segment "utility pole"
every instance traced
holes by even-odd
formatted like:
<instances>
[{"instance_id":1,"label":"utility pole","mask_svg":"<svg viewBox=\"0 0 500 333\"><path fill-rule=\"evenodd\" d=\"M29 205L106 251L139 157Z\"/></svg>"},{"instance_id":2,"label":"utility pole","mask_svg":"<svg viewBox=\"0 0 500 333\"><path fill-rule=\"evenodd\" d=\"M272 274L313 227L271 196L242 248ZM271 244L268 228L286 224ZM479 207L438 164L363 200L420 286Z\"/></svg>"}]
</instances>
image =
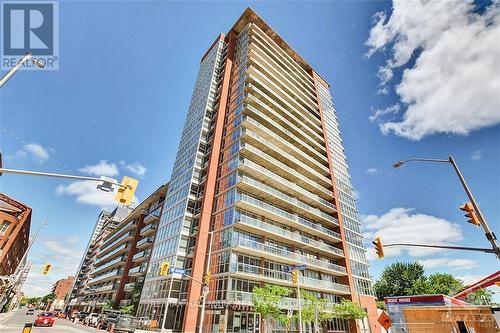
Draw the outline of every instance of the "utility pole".
<instances>
[{"instance_id":1,"label":"utility pole","mask_svg":"<svg viewBox=\"0 0 500 333\"><path fill-rule=\"evenodd\" d=\"M209 282L208 280L206 284L203 288L202 295L203 295L202 306L201 310L199 328L198 333L202 333L203 331L203 326L205 313L205 309L206 299L208 295L209 291ZM213 236L214 232L212 230L210 233L209 231L210 238L209 242L208 257L206 262L206 266L205 270L207 275L211 274L210 273L210 267L212 250Z\"/></svg>"}]
</instances>

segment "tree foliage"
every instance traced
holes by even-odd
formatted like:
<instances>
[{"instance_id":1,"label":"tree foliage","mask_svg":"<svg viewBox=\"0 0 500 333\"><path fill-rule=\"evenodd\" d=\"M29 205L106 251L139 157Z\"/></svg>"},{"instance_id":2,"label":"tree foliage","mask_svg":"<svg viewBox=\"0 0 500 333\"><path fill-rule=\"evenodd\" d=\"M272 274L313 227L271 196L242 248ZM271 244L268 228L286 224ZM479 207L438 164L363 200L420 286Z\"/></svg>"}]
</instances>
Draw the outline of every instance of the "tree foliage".
<instances>
[{"instance_id":1,"label":"tree foliage","mask_svg":"<svg viewBox=\"0 0 500 333\"><path fill-rule=\"evenodd\" d=\"M422 265L418 263L393 263L385 268L380 279L374 285L375 292L379 301L385 297L433 294L441 294L453 296L465 287L462 281L447 273L436 273L427 277Z\"/></svg>"},{"instance_id":2,"label":"tree foliage","mask_svg":"<svg viewBox=\"0 0 500 333\"><path fill-rule=\"evenodd\" d=\"M402 296L411 295L415 284L422 284L424 277L424 269L422 265L418 263L407 263L397 262L385 267L380 279L374 284L374 287L377 298L381 300L385 297L394 296Z\"/></svg>"},{"instance_id":3,"label":"tree foliage","mask_svg":"<svg viewBox=\"0 0 500 333\"><path fill-rule=\"evenodd\" d=\"M353 319L361 319L367 316L367 313L360 307L356 304L349 300L344 299L339 303L334 304L333 309L333 313L332 317L344 319L348 320Z\"/></svg>"},{"instance_id":4,"label":"tree foliage","mask_svg":"<svg viewBox=\"0 0 500 333\"><path fill-rule=\"evenodd\" d=\"M476 291L475 292L468 295L467 300L468 302L477 305L490 305L492 304L494 292L484 289L480 289Z\"/></svg>"},{"instance_id":5,"label":"tree foliage","mask_svg":"<svg viewBox=\"0 0 500 333\"><path fill-rule=\"evenodd\" d=\"M264 287L255 287L253 290L253 303L256 312L260 314L264 322L264 326L265 330L267 330L270 319L283 320L287 320L283 317L283 313L279 307L279 303L283 297L288 296L291 292L289 288L283 287L282 286L266 284Z\"/></svg>"},{"instance_id":6,"label":"tree foliage","mask_svg":"<svg viewBox=\"0 0 500 333\"><path fill-rule=\"evenodd\" d=\"M124 314L130 315L134 315L135 313L134 305L132 303L131 305L125 306L121 308L120 307L120 312Z\"/></svg>"}]
</instances>

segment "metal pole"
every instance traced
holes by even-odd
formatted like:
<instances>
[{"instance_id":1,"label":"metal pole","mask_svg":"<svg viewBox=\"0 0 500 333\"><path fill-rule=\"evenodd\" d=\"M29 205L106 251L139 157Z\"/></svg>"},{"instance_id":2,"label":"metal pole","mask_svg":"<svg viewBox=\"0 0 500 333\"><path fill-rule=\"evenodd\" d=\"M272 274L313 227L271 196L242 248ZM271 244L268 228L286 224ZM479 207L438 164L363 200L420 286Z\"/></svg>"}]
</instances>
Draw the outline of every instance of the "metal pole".
<instances>
[{"instance_id":1,"label":"metal pole","mask_svg":"<svg viewBox=\"0 0 500 333\"><path fill-rule=\"evenodd\" d=\"M14 274L17 274L20 266L23 262L27 256L29 252L39 233L43 226L47 225L47 222L41 221L38 226L36 231L28 246L28 247L20 261L20 265L17 266L16 270Z\"/></svg>"},{"instance_id":2,"label":"metal pole","mask_svg":"<svg viewBox=\"0 0 500 333\"><path fill-rule=\"evenodd\" d=\"M203 295L202 306L201 310L199 328L198 333L202 333L205 313L205 309L206 299L208 295L208 283L207 285L206 294L204 291ZM211 256L212 252L213 235L214 231L210 231L212 232L209 232L210 236L209 246L208 253L208 258L206 262L206 267L205 269L207 273L210 271Z\"/></svg>"},{"instance_id":3,"label":"metal pole","mask_svg":"<svg viewBox=\"0 0 500 333\"><path fill-rule=\"evenodd\" d=\"M168 292L167 297L166 307L164 313L162 323L161 331L162 333L166 331L165 327L166 323L166 320L169 307L169 302L172 288L174 277L174 273L171 273L171 278Z\"/></svg>"},{"instance_id":4,"label":"metal pole","mask_svg":"<svg viewBox=\"0 0 500 333\"><path fill-rule=\"evenodd\" d=\"M451 246L429 245L423 244L401 243L395 243L393 244L387 244L382 246L385 247L399 246L414 247L434 248L447 249L452 249L461 250L476 251L488 253L495 253L493 249L485 248L464 247L460 246Z\"/></svg>"},{"instance_id":5,"label":"metal pole","mask_svg":"<svg viewBox=\"0 0 500 333\"><path fill-rule=\"evenodd\" d=\"M300 279L297 279L297 287L298 303L299 321L299 333L302 333L302 319L301 306L301 302L300 285Z\"/></svg>"},{"instance_id":6,"label":"metal pole","mask_svg":"<svg viewBox=\"0 0 500 333\"><path fill-rule=\"evenodd\" d=\"M491 230L485 219L482 214L476 201L457 164L451 155L448 160L452 165L458 176L468 197L480 219L481 225L485 232L486 237L491 243L496 255L500 260L500 248L496 240L496 236Z\"/></svg>"},{"instance_id":7,"label":"metal pole","mask_svg":"<svg viewBox=\"0 0 500 333\"><path fill-rule=\"evenodd\" d=\"M32 59L32 55L29 51L25 56L18 61L15 66L8 71L0 80L0 88L20 69L24 63Z\"/></svg>"},{"instance_id":8,"label":"metal pole","mask_svg":"<svg viewBox=\"0 0 500 333\"><path fill-rule=\"evenodd\" d=\"M59 178L72 179L92 181L100 182L104 182L121 187L127 188L128 186L119 183L113 180L106 178L101 178L82 176L71 175L54 173L42 172L23 170L12 169L0 168L0 173L7 173L18 174L38 176L42 176Z\"/></svg>"}]
</instances>

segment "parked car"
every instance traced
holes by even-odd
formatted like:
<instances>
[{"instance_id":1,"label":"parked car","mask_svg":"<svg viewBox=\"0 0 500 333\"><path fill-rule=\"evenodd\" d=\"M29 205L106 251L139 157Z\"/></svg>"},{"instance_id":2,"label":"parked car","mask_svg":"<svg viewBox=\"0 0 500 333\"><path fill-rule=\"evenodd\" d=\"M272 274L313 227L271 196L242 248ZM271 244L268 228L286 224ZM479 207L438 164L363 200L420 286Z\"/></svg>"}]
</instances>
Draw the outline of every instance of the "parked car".
<instances>
[{"instance_id":1,"label":"parked car","mask_svg":"<svg viewBox=\"0 0 500 333\"><path fill-rule=\"evenodd\" d=\"M26 315L34 315L34 310L35 312L34 308L28 308L26 312Z\"/></svg>"},{"instance_id":2,"label":"parked car","mask_svg":"<svg viewBox=\"0 0 500 333\"><path fill-rule=\"evenodd\" d=\"M88 326L95 327L96 327L99 319L99 314L97 313L92 313L85 317L84 321L83 319L83 324Z\"/></svg>"},{"instance_id":3,"label":"parked car","mask_svg":"<svg viewBox=\"0 0 500 333\"><path fill-rule=\"evenodd\" d=\"M80 311L76 316L74 320L75 322L79 322L83 323L84 319L90 314L88 312Z\"/></svg>"},{"instance_id":4,"label":"parked car","mask_svg":"<svg viewBox=\"0 0 500 333\"><path fill-rule=\"evenodd\" d=\"M55 317L53 313L51 312L43 312L39 314L35 320L34 325L35 326L53 326L55 322Z\"/></svg>"}]
</instances>

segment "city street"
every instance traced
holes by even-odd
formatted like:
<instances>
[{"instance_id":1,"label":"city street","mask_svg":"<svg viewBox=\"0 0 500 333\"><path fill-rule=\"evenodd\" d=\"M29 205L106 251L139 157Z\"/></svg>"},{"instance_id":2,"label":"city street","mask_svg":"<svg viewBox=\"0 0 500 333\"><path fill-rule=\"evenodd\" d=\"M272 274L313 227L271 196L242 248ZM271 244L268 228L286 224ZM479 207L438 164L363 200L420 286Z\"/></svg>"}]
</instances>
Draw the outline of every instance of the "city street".
<instances>
[{"instance_id":1,"label":"city street","mask_svg":"<svg viewBox=\"0 0 500 333\"><path fill-rule=\"evenodd\" d=\"M26 309L21 309L16 311L12 314L8 314L6 318L0 322L0 331L3 333L19 333L23 331L24 324L29 323L33 323L36 317L36 315L42 311L36 311L34 315L26 315ZM75 333L92 332L96 332L96 329L85 327L81 325L74 324L62 319L57 319L53 327L33 327L32 332L35 333L41 332L52 333Z\"/></svg>"}]
</instances>

